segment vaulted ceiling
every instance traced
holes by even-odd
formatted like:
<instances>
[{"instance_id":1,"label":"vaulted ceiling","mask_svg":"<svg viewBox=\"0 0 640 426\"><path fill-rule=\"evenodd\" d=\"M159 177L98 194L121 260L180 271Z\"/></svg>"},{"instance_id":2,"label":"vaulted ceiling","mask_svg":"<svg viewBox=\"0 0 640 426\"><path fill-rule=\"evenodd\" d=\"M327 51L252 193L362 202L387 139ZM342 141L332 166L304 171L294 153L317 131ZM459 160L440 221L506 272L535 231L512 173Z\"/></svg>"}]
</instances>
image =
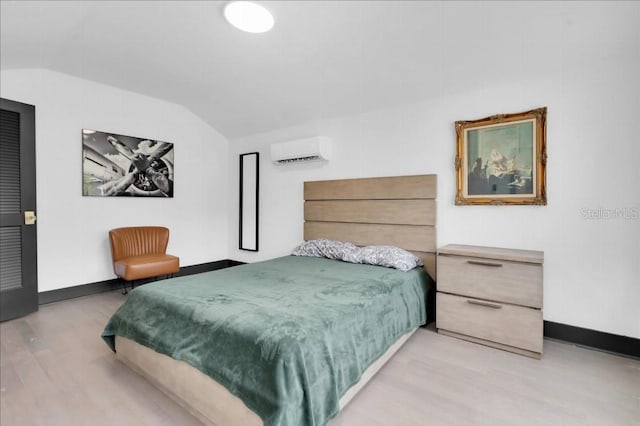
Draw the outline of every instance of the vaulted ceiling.
<instances>
[{"instance_id":1,"label":"vaulted ceiling","mask_svg":"<svg viewBox=\"0 0 640 426\"><path fill-rule=\"evenodd\" d=\"M625 34L600 31L600 18L606 21L609 2L319 1L261 1L275 15L275 29L265 34L242 33L229 25L221 15L225 2L206 1L1 1L0 68L47 68L183 105L230 139L321 119L417 101L541 75L557 64L569 49L574 54L596 47L624 53L624 38L637 36L637 31ZM638 20L638 8L618 3L616 7L629 7L628 20ZM637 28L624 22L619 28Z\"/></svg>"}]
</instances>

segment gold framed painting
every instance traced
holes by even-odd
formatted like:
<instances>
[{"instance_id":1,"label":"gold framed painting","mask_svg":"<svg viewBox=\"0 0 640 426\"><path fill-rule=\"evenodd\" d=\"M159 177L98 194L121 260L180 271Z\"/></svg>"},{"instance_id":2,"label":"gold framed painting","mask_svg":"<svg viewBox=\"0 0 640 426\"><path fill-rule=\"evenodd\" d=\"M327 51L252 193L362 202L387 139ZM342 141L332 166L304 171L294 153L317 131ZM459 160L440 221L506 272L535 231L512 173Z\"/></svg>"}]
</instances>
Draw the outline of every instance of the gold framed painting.
<instances>
[{"instance_id":1,"label":"gold framed painting","mask_svg":"<svg viewBox=\"0 0 640 426\"><path fill-rule=\"evenodd\" d=\"M457 177L456 205L547 205L546 190L546 106L525 112L510 114L500 114L473 121L456 121L457 149L455 164Z\"/></svg>"}]
</instances>

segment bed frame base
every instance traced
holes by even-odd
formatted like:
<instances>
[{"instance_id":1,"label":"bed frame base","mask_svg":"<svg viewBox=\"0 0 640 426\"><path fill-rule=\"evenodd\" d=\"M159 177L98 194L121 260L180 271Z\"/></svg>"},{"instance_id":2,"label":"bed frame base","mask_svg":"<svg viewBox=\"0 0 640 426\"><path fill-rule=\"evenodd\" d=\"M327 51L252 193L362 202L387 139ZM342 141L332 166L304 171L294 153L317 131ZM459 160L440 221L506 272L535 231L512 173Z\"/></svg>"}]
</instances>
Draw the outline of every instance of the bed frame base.
<instances>
[{"instance_id":1,"label":"bed frame base","mask_svg":"<svg viewBox=\"0 0 640 426\"><path fill-rule=\"evenodd\" d=\"M215 426L259 426L263 424L261 418L247 407L240 399L229 392L226 388L195 368L184 362L175 360L163 354L158 353L129 339L119 336L115 336L117 353L117 359L144 377L159 389L187 410L195 417L206 425ZM340 411L356 395L413 334L415 329L400 338L376 361L367 368L359 381L350 388L339 401Z\"/></svg>"}]
</instances>

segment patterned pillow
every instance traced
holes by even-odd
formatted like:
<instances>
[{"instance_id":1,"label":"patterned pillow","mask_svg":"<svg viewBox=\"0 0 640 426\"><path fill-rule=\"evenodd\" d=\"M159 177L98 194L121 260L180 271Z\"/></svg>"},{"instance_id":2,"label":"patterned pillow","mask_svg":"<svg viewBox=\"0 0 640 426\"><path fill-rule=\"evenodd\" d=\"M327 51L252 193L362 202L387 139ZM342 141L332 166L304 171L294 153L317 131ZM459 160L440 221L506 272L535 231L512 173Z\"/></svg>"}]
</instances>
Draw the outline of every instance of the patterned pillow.
<instances>
[{"instance_id":1,"label":"patterned pillow","mask_svg":"<svg viewBox=\"0 0 640 426\"><path fill-rule=\"evenodd\" d=\"M357 250L357 247L351 243L322 238L320 239L310 240L303 243L299 246L295 248L292 254L296 256L325 257L331 259L343 260L347 255L347 254Z\"/></svg>"},{"instance_id":2,"label":"patterned pillow","mask_svg":"<svg viewBox=\"0 0 640 426\"><path fill-rule=\"evenodd\" d=\"M418 266L423 266L422 260L411 253L398 247L392 246L367 246L357 249L356 251L349 254L343 260L354 263L368 264L393 268L406 272Z\"/></svg>"}]
</instances>

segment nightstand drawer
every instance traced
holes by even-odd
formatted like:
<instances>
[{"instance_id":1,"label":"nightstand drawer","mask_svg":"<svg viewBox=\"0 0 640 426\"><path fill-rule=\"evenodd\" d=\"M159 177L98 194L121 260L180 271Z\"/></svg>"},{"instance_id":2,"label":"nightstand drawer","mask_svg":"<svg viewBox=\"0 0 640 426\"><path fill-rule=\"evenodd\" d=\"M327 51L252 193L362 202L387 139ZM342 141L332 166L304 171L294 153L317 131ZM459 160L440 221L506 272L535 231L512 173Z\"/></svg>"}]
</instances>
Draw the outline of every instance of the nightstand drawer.
<instances>
[{"instance_id":1,"label":"nightstand drawer","mask_svg":"<svg viewBox=\"0 0 640 426\"><path fill-rule=\"evenodd\" d=\"M437 261L438 281L437 285L438 291L485 299L538 308L542 308L542 265L501 260L451 255L439 255Z\"/></svg>"},{"instance_id":2,"label":"nightstand drawer","mask_svg":"<svg viewBox=\"0 0 640 426\"><path fill-rule=\"evenodd\" d=\"M537 309L507 304L445 294L438 292L436 301L437 311L436 328L483 340L526 350L537 353L542 353L543 337L543 325L542 312Z\"/></svg>"}]
</instances>

